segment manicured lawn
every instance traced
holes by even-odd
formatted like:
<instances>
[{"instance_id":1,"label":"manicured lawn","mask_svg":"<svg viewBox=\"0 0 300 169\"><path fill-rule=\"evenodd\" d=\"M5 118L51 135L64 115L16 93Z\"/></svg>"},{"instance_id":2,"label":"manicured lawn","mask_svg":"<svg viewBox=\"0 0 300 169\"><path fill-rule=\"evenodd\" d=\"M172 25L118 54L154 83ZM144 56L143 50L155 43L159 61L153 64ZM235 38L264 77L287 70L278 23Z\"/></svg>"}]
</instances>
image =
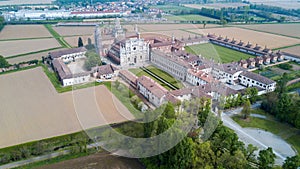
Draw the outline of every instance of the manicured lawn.
<instances>
[{"instance_id":1,"label":"manicured lawn","mask_svg":"<svg viewBox=\"0 0 300 169\"><path fill-rule=\"evenodd\" d=\"M235 61L238 61L242 59L246 59L254 56L237 51L227 48L209 43L205 43L207 44L200 44L196 45L188 46L185 48L187 52L202 56L206 58L213 59L216 61L220 61L223 63L227 63Z\"/></svg>"},{"instance_id":2,"label":"manicured lawn","mask_svg":"<svg viewBox=\"0 0 300 169\"><path fill-rule=\"evenodd\" d=\"M183 86L181 82L176 80L174 77L167 73L153 66L152 66L145 67L148 69L153 73L160 77L169 83L178 88L182 88ZM165 84L161 82L157 79L151 75L139 68L135 68L133 69L129 69L129 71L130 71L139 77L143 75L147 76L151 78L164 87L168 90L173 90L170 87Z\"/></svg>"},{"instance_id":3,"label":"manicured lawn","mask_svg":"<svg viewBox=\"0 0 300 169\"><path fill-rule=\"evenodd\" d=\"M277 121L273 116L266 113L262 110L252 110L252 113L265 115L268 118L264 119L255 117L250 117L250 121L246 121L240 118L240 116L234 116L233 119L235 121L240 125L243 127L249 127L262 129L270 132L279 136L285 140L290 144L296 149L299 154L300 150L300 141L299 143L300 137L300 130L293 127L287 124Z\"/></svg>"},{"instance_id":4,"label":"manicured lawn","mask_svg":"<svg viewBox=\"0 0 300 169\"><path fill-rule=\"evenodd\" d=\"M217 21L216 19L207 17L200 15L174 15L170 16L165 16L164 18L168 19L166 20L181 21Z\"/></svg>"}]
</instances>

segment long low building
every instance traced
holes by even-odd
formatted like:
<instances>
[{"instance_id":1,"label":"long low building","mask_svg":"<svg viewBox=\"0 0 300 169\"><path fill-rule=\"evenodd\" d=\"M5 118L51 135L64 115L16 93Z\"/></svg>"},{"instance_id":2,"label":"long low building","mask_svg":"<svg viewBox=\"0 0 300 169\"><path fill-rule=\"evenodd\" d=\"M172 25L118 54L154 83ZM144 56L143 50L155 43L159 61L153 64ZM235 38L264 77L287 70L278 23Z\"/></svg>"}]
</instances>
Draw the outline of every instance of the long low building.
<instances>
[{"instance_id":1,"label":"long low building","mask_svg":"<svg viewBox=\"0 0 300 169\"><path fill-rule=\"evenodd\" d=\"M75 61L75 60L80 58L84 58L87 51L88 50L84 47L78 47L80 48L76 48L66 49L52 52L48 52L50 53L48 54L50 58L50 59L54 60L53 59L59 58L63 60L65 62Z\"/></svg>"}]
</instances>

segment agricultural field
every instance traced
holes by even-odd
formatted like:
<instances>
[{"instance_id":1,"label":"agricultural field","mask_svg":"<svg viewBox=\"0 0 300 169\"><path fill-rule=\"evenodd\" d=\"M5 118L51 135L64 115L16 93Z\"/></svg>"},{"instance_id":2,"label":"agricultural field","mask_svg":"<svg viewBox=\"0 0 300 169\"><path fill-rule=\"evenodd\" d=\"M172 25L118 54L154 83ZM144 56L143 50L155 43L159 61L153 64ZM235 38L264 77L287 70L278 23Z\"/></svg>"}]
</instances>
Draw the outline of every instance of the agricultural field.
<instances>
[{"instance_id":1,"label":"agricultural field","mask_svg":"<svg viewBox=\"0 0 300 169\"><path fill-rule=\"evenodd\" d=\"M150 31L148 32L161 31L177 30L192 29L199 29L203 28L203 24L139 24L138 27L140 31L144 31L145 32ZM220 25L207 24L206 27L216 27Z\"/></svg>"},{"instance_id":2,"label":"agricultural field","mask_svg":"<svg viewBox=\"0 0 300 169\"><path fill-rule=\"evenodd\" d=\"M56 49L43 52L33 53L34 54L25 55L21 57L16 57L8 59L6 60L11 64L16 64L22 62L26 62L28 61L38 59L36 60L41 60L43 56L48 56L48 53L51 52L55 51L62 50L62 48L58 49Z\"/></svg>"},{"instance_id":3,"label":"agricultural field","mask_svg":"<svg viewBox=\"0 0 300 169\"><path fill-rule=\"evenodd\" d=\"M94 43L94 36L73 36L71 37L65 37L64 39L67 43L73 47L77 47L78 45L78 41L79 37L81 37L84 45L87 45L88 43L88 38L90 38L92 42L93 45Z\"/></svg>"},{"instance_id":4,"label":"agricultural field","mask_svg":"<svg viewBox=\"0 0 300 169\"><path fill-rule=\"evenodd\" d=\"M287 0L289 1L283 0L249 0L249 2L257 4L262 4L270 6L275 6L287 9L298 9L300 8L300 4L298 0Z\"/></svg>"},{"instance_id":5,"label":"agricultural field","mask_svg":"<svg viewBox=\"0 0 300 169\"><path fill-rule=\"evenodd\" d=\"M240 27L255 30L260 31L267 32L275 34L284 35L286 36L300 38L300 24L256 24L252 25L243 25L238 27Z\"/></svg>"},{"instance_id":6,"label":"agricultural field","mask_svg":"<svg viewBox=\"0 0 300 169\"><path fill-rule=\"evenodd\" d=\"M277 35L261 32L254 31L240 28L230 27L226 27L224 28L218 28L204 29L200 31L202 31L207 35L208 33L218 35L216 36L222 35L220 36L226 37L226 36L231 39L234 38L237 40L241 40L245 42L249 42L253 44L257 44L263 47L267 46L267 47L272 49L277 48L288 46L300 43L300 40L288 37ZM192 30L188 30L192 32L194 31Z\"/></svg>"},{"instance_id":7,"label":"agricultural field","mask_svg":"<svg viewBox=\"0 0 300 169\"><path fill-rule=\"evenodd\" d=\"M0 55L2 55L5 57L12 57L16 55L28 53L38 51L54 48L60 47L60 45L55 38L48 38L46 39L38 39L26 40L6 41L0 41Z\"/></svg>"},{"instance_id":8,"label":"agricultural field","mask_svg":"<svg viewBox=\"0 0 300 169\"><path fill-rule=\"evenodd\" d=\"M0 33L0 41L3 40L12 40L22 39L43 38L47 38L52 37L52 36L48 30L42 25L6 25L2 31Z\"/></svg>"},{"instance_id":9,"label":"agricultural field","mask_svg":"<svg viewBox=\"0 0 300 169\"><path fill-rule=\"evenodd\" d=\"M300 56L300 46L293 46L295 47L286 48L281 50L281 51L286 52L291 54Z\"/></svg>"},{"instance_id":10,"label":"agricultural field","mask_svg":"<svg viewBox=\"0 0 300 169\"><path fill-rule=\"evenodd\" d=\"M180 13L182 11L189 11L193 9L186 7L182 6L168 5L156 5L154 6L150 6L150 8L156 8L162 10L167 13Z\"/></svg>"},{"instance_id":11,"label":"agricultural field","mask_svg":"<svg viewBox=\"0 0 300 169\"><path fill-rule=\"evenodd\" d=\"M205 8L211 8L215 9L228 8L234 8L246 6L249 6L249 4L241 3L214 3L210 4L186 4L184 5L185 7L198 9Z\"/></svg>"},{"instance_id":12,"label":"agricultural field","mask_svg":"<svg viewBox=\"0 0 300 169\"><path fill-rule=\"evenodd\" d=\"M92 35L94 33L95 29L95 27L79 26L77 27L73 26L75 27L67 26L60 26L56 27L55 26L51 27L60 35L63 36L67 36L84 35Z\"/></svg>"},{"instance_id":13,"label":"agricultural field","mask_svg":"<svg viewBox=\"0 0 300 169\"><path fill-rule=\"evenodd\" d=\"M182 30L174 30L170 31L161 31L153 32L153 33L161 35L167 36L171 38L173 34L175 38L180 40L182 37L186 39L186 38L190 37L189 36L193 38L194 36L195 38L195 34L194 33L190 33Z\"/></svg>"},{"instance_id":14,"label":"agricultural field","mask_svg":"<svg viewBox=\"0 0 300 169\"><path fill-rule=\"evenodd\" d=\"M54 0L1 0L0 2L0 6L6 6L10 5L8 6L15 5L30 4L52 4L50 3Z\"/></svg>"},{"instance_id":15,"label":"agricultural field","mask_svg":"<svg viewBox=\"0 0 300 169\"><path fill-rule=\"evenodd\" d=\"M123 105L105 86L101 85L94 88L87 88L61 94L58 94L46 75L40 67L24 71L1 75L0 80L1 87L0 92L3 97L0 97L0 101L2 105L0 112L1 117L0 121L2 129L0 132L0 137L6 139L0 139L0 148L56 136L76 132L80 130L103 125L110 123L115 123L134 118L128 110Z\"/></svg>"},{"instance_id":16,"label":"agricultural field","mask_svg":"<svg viewBox=\"0 0 300 169\"><path fill-rule=\"evenodd\" d=\"M164 18L168 19L166 20L177 21L217 21L217 19L207 17L200 15L170 15L168 16L164 16Z\"/></svg>"},{"instance_id":17,"label":"agricultural field","mask_svg":"<svg viewBox=\"0 0 300 169\"><path fill-rule=\"evenodd\" d=\"M223 63L227 63L235 61L238 61L242 59L246 59L254 56L237 51L233 50L220 46L209 43L207 43L205 44L194 45L186 47L186 51L193 54L200 55L203 57L207 58L212 59L218 62L220 61Z\"/></svg>"}]
</instances>

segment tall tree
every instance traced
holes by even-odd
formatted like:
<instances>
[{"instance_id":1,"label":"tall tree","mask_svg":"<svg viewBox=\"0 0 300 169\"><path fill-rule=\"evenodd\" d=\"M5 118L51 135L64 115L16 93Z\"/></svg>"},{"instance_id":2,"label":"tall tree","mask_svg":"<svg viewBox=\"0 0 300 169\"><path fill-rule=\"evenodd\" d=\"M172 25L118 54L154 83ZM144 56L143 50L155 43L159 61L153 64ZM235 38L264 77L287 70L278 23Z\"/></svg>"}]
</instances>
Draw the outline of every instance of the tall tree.
<instances>
[{"instance_id":1,"label":"tall tree","mask_svg":"<svg viewBox=\"0 0 300 169\"><path fill-rule=\"evenodd\" d=\"M0 68L5 68L9 66L9 64L4 57L0 55Z\"/></svg>"},{"instance_id":2,"label":"tall tree","mask_svg":"<svg viewBox=\"0 0 300 169\"><path fill-rule=\"evenodd\" d=\"M79 37L78 40L78 47L82 47L83 46L83 42L81 37Z\"/></svg>"},{"instance_id":3,"label":"tall tree","mask_svg":"<svg viewBox=\"0 0 300 169\"><path fill-rule=\"evenodd\" d=\"M261 150L259 153L258 159L259 163L261 169L268 169L273 167L271 166L273 166L275 162L275 158L276 156L273 152L272 148L270 147L269 147L265 150Z\"/></svg>"},{"instance_id":4,"label":"tall tree","mask_svg":"<svg viewBox=\"0 0 300 169\"><path fill-rule=\"evenodd\" d=\"M300 165L300 156L298 155L291 157L287 157L287 158L284 163L282 167L284 169L297 169Z\"/></svg>"},{"instance_id":5,"label":"tall tree","mask_svg":"<svg viewBox=\"0 0 300 169\"><path fill-rule=\"evenodd\" d=\"M251 110L251 104L248 98L244 104L241 114L242 114L244 119L246 119L250 116Z\"/></svg>"}]
</instances>

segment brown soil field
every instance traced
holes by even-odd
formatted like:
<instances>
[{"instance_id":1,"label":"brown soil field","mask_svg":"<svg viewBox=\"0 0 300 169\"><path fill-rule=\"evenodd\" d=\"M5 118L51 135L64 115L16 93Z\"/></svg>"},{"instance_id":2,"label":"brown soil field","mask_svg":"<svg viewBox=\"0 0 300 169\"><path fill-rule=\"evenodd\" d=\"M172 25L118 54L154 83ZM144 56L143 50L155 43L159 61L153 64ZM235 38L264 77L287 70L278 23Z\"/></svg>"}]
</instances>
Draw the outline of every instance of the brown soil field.
<instances>
[{"instance_id":1,"label":"brown soil field","mask_svg":"<svg viewBox=\"0 0 300 169\"><path fill-rule=\"evenodd\" d=\"M66 26L59 26L57 27L53 26L53 29L62 36L66 36L79 35L92 35L94 33L95 29L95 27L85 27L81 26L75 27L68 26L70 27Z\"/></svg>"},{"instance_id":2,"label":"brown soil field","mask_svg":"<svg viewBox=\"0 0 300 169\"><path fill-rule=\"evenodd\" d=\"M52 36L46 28L42 25L8 25L4 27L4 28L0 33L0 40L9 39L14 39L31 38L48 37L52 37Z\"/></svg>"},{"instance_id":3,"label":"brown soil field","mask_svg":"<svg viewBox=\"0 0 300 169\"><path fill-rule=\"evenodd\" d=\"M180 30L173 30L171 31L160 31L152 32L152 33L165 35L171 37L172 37L172 33L174 36L174 37L180 40L183 36L183 38L188 38L190 35L192 38L195 37L195 34Z\"/></svg>"},{"instance_id":4,"label":"brown soil field","mask_svg":"<svg viewBox=\"0 0 300 169\"><path fill-rule=\"evenodd\" d=\"M70 37L65 37L64 40L69 44L74 47L78 46L78 38L81 37L83 41L83 44L86 45L88 44L88 39L89 37L92 41L92 44L94 44L94 36L74 36Z\"/></svg>"},{"instance_id":5,"label":"brown soil field","mask_svg":"<svg viewBox=\"0 0 300 169\"><path fill-rule=\"evenodd\" d=\"M220 35L224 37L226 36L231 39L234 38L237 40L241 40L247 43L248 41L253 44L257 44L264 47L265 46L272 49L296 44L300 43L300 40L298 39L291 38L272 34L248 30L240 28L230 27L226 27L224 28L218 28L204 29L200 31L202 31L207 35L208 33L212 34L216 34L218 36ZM192 30L188 30L192 32L194 31Z\"/></svg>"},{"instance_id":6,"label":"brown soil field","mask_svg":"<svg viewBox=\"0 0 300 169\"><path fill-rule=\"evenodd\" d=\"M293 47L287 48L280 50L291 54L292 54L300 56L300 46L295 46Z\"/></svg>"},{"instance_id":7,"label":"brown soil field","mask_svg":"<svg viewBox=\"0 0 300 169\"><path fill-rule=\"evenodd\" d=\"M11 64L15 64L17 63L24 62L36 59L41 60L42 58L42 56L47 56L49 52L57 51L59 50L63 50L61 49L54 49L56 50L52 50L45 52L38 53L26 55L20 57L10 58L12 59L7 59L7 61Z\"/></svg>"},{"instance_id":8,"label":"brown soil field","mask_svg":"<svg viewBox=\"0 0 300 169\"><path fill-rule=\"evenodd\" d=\"M5 5L14 5L29 4L49 4L54 0L7 0L3 1L0 1L0 6Z\"/></svg>"},{"instance_id":9,"label":"brown soil field","mask_svg":"<svg viewBox=\"0 0 300 169\"><path fill-rule=\"evenodd\" d=\"M230 7L231 8L243 7L244 6L249 6L248 4L242 3L215 3L211 4L205 4L201 5L197 4L186 4L183 6L191 8L200 9L204 7L205 8L211 8L215 9L228 8Z\"/></svg>"},{"instance_id":10,"label":"brown soil field","mask_svg":"<svg viewBox=\"0 0 300 169\"><path fill-rule=\"evenodd\" d=\"M244 25L239 27L247 28L255 30L268 32L272 33L285 35L289 36L296 37L300 38L300 24L257 24L253 25Z\"/></svg>"},{"instance_id":11,"label":"brown soil field","mask_svg":"<svg viewBox=\"0 0 300 169\"><path fill-rule=\"evenodd\" d=\"M130 169L144 169L145 167L140 163L139 163L137 159L126 158L117 156L114 156L108 153L104 152L102 153L98 153L91 155L74 159L61 162L54 164L39 167L39 169L51 169L55 168L72 169L84 169L82 168L91 169Z\"/></svg>"},{"instance_id":12,"label":"brown soil field","mask_svg":"<svg viewBox=\"0 0 300 169\"><path fill-rule=\"evenodd\" d=\"M141 24L137 26L140 30L141 31L167 31L172 30L189 29L199 29L203 28L203 24ZM217 27L220 25L207 24L206 27Z\"/></svg>"},{"instance_id":13,"label":"brown soil field","mask_svg":"<svg viewBox=\"0 0 300 169\"><path fill-rule=\"evenodd\" d=\"M60 45L57 41L57 40L53 38L48 38L50 39L43 39L25 40L7 41L0 41L0 55L2 55L5 57L32 52L37 51L53 48L58 47L60 47Z\"/></svg>"},{"instance_id":14,"label":"brown soil field","mask_svg":"<svg viewBox=\"0 0 300 169\"><path fill-rule=\"evenodd\" d=\"M115 96L104 86L100 86L78 90L61 94L58 94L41 68L39 68L3 75L0 76L0 82L1 86L0 91L1 95L0 100L1 105L0 114L0 125L1 123L0 138L5 138L0 140L0 148L42 139L71 133L79 131L83 129L100 126L110 123L115 123L135 118L131 114Z\"/></svg>"}]
</instances>

